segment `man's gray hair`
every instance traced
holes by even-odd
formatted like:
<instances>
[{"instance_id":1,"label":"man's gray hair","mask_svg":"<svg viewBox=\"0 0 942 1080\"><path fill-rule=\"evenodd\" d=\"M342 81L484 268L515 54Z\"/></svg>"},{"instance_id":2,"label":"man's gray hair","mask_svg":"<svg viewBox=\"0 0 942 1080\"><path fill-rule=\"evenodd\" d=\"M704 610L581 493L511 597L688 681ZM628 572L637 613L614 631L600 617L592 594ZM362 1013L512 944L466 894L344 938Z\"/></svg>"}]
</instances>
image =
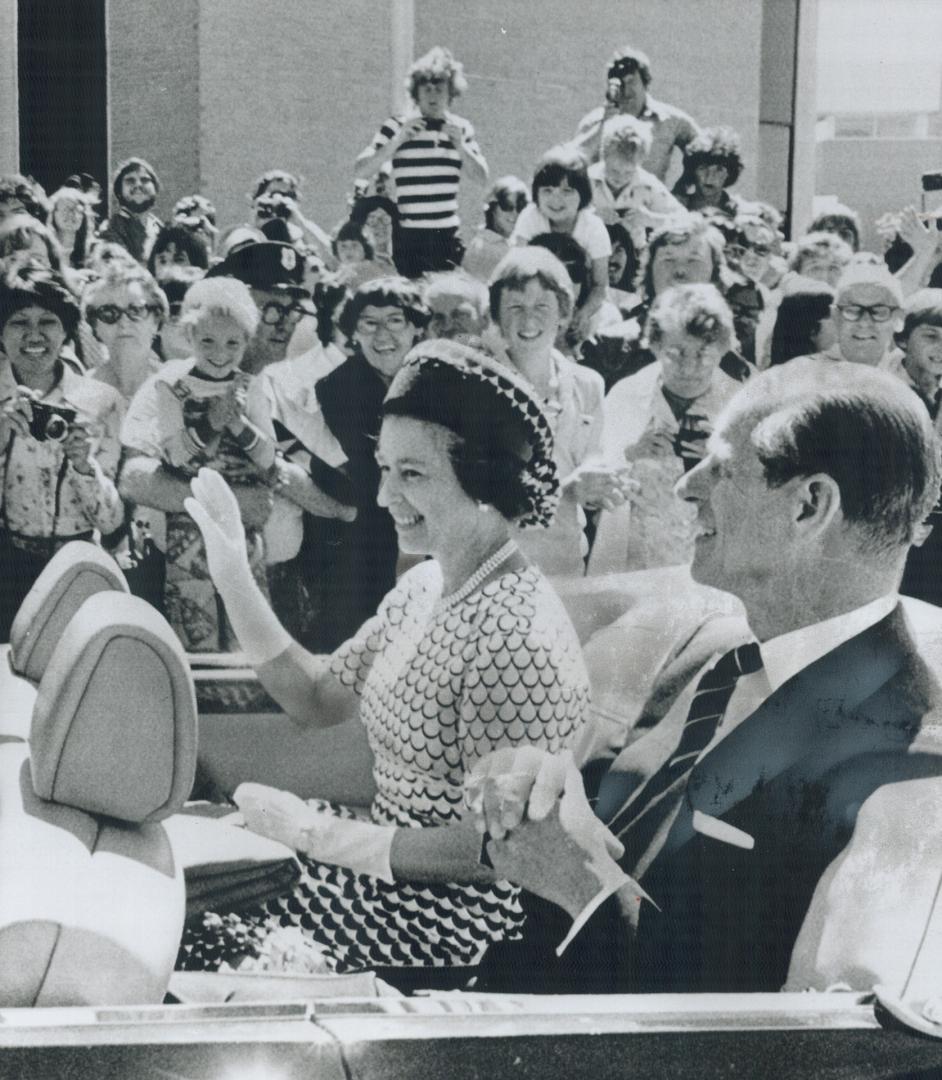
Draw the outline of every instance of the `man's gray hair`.
<instances>
[{"instance_id":1,"label":"man's gray hair","mask_svg":"<svg viewBox=\"0 0 942 1080\"><path fill-rule=\"evenodd\" d=\"M900 379L878 369L851 363L808 358L799 358L754 377L732 401L724 419L756 413L757 422L750 435L770 486L780 486L793 478L825 473L839 485L843 518L862 533L864 548L875 553L890 552L912 543L918 527L927 517L940 497L940 463L939 442L924 404Z\"/></svg>"}]
</instances>

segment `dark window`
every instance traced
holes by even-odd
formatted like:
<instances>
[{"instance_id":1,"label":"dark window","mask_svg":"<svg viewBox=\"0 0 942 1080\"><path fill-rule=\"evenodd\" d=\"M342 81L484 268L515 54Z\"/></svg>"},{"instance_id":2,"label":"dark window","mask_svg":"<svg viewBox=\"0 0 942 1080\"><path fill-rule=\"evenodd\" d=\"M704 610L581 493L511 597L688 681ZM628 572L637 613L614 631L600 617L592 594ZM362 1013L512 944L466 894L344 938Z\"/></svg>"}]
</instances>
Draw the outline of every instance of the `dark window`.
<instances>
[{"instance_id":1,"label":"dark window","mask_svg":"<svg viewBox=\"0 0 942 1080\"><path fill-rule=\"evenodd\" d=\"M90 173L106 188L107 178L107 102L105 0L18 0L18 65L20 170L31 175L51 193L72 173Z\"/></svg>"}]
</instances>

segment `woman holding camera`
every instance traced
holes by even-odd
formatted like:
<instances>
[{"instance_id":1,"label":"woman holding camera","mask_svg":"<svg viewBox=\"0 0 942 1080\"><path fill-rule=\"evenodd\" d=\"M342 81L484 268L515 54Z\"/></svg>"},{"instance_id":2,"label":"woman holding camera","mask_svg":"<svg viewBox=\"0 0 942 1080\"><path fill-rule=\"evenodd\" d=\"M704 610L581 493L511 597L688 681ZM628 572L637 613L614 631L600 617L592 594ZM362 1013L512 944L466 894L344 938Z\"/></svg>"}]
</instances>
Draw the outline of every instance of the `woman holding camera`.
<instances>
[{"instance_id":1,"label":"woman holding camera","mask_svg":"<svg viewBox=\"0 0 942 1080\"><path fill-rule=\"evenodd\" d=\"M0 286L0 564L0 642L9 640L9 629L18 607L52 555L67 542L112 532L123 522L123 508L114 482L120 455L119 432L124 404L116 390L77 372L62 357L63 347L74 338L79 322L79 307L59 274L29 266L8 277Z\"/></svg>"},{"instance_id":2,"label":"woman holding camera","mask_svg":"<svg viewBox=\"0 0 942 1080\"><path fill-rule=\"evenodd\" d=\"M590 575L688 563L692 555L696 526L694 508L673 495L676 483L705 455L704 446L715 419L741 385L721 369L722 358L737 345L731 309L712 283L673 286L657 296L646 321L644 343L657 361L616 384L605 398L603 453L608 464L628 465L636 486L623 506L607 508L601 514L589 563Z\"/></svg>"}]
</instances>

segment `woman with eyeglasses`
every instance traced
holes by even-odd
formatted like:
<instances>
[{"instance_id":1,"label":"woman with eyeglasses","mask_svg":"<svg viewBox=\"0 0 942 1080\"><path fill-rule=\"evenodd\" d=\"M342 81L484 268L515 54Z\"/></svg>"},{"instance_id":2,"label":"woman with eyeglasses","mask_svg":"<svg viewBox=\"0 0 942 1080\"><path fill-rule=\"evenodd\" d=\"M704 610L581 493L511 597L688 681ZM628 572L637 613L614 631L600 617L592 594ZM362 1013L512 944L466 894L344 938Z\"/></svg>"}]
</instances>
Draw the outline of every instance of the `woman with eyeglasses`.
<instances>
[{"instance_id":1,"label":"woman with eyeglasses","mask_svg":"<svg viewBox=\"0 0 942 1080\"><path fill-rule=\"evenodd\" d=\"M398 545L394 523L387 510L376 504L381 474L375 456L383 399L406 354L423 337L431 316L418 286L399 276L366 282L355 291L340 314L338 324L353 351L349 358L315 383L319 422L323 425L322 446L312 466L312 477L321 489L358 512L354 522L309 518L302 562L309 576L307 583L319 612L317 648L331 649L349 637L369 617L396 580Z\"/></svg>"},{"instance_id":2,"label":"woman with eyeglasses","mask_svg":"<svg viewBox=\"0 0 942 1080\"><path fill-rule=\"evenodd\" d=\"M530 201L529 191L525 182L512 174L499 178L492 184L484 199L484 222L478 228L468 247L462 265L463 271L484 282L488 281L493 271L510 248L509 240L520 214Z\"/></svg>"},{"instance_id":3,"label":"woman with eyeglasses","mask_svg":"<svg viewBox=\"0 0 942 1080\"><path fill-rule=\"evenodd\" d=\"M156 345L162 322L168 317L168 305L164 293L150 274L137 262L128 258L104 263L102 274L87 285L82 298L82 312L102 351L102 359L91 371L95 378L114 388L121 396L126 407L146 380L160 369L162 361ZM166 538L164 516L159 510L125 499L125 520L115 532L103 538L103 544L114 556L126 574L131 591L163 610Z\"/></svg>"},{"instance_id":4,"label":"woman with eyeglasses","mask_svg":"<svg viewBox=\"0 0 942 1080\"><path fill-rule=\"evenodd\" d=\"M153 347L162 321L168 314L168 306L164 293L151 275L137 264L112 263L108 266L103 276L87 286L82 298L82 310L98 341L105 347L106 357L93 371L94 376L119 391L127 403L148 377L160 368L160 359Z\"/></svg>"},{"instance_id":5,"label":"woman with eyeglasses","mask_svg":"<svg viewBox=\"0 0 942 1080\"><path fill-rule=\"evenodd\" d=\"M78 331L79 305L60 275L43 267L16 268L0 284L0 580L0 641L9 641L9 629L18 607L50 558L66 543L75 539L93 540L118 528L123 520L123 507L114 483L120 455L119 431L124 409L120 395L113 388L79 373L63 359L63 349Z\"/></svg>"}]
</instances>

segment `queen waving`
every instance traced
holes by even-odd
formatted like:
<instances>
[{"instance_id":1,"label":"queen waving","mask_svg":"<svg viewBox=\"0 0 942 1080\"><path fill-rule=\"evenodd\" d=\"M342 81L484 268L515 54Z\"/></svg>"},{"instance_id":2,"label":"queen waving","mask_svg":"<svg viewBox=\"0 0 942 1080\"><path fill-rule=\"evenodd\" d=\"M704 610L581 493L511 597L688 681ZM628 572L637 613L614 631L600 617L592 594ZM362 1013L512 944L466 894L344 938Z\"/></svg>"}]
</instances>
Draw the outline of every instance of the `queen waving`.
<instances>
[{"instance_id":1,"label":"queen waving","mask_svg":"<svg viewBox=\"0 0 942 1080\"><path fill-rule=\"evenodd\" d=\"M211 571L237 635L266 688L297 723L326 726L343 718L345 698L355 693L374 757L373 774L377 792L365 821L347 810L254 784L241 785L234 794L249 828L292 845L302 857L302 877L292 891L245 916L263 931L298 925L328 952L340 972L376 966L473 965L489 942L515 933L522 920L516 889L479 862L481 838L463 817L462 782L477 759L500 746L535 746L555 753L571 743L585 720L589 689L577 639L567 614L541 573L522 556L513 538L518 526L550 524L559 490L550 429L539 403L524 379L481 352L449 342L428 342L413 349L387 393L377 454L382 476L378 502L390 510L403 552L432 556L403 576L361 630L331 656L313 656L294 643L275 618L248 570L237 507L222 478L206 469L195 479L188 508L203 532ZM184 937L184 966L213 967L219 955L209 919L205 928Z\"/></svg>"}]
</instances>

